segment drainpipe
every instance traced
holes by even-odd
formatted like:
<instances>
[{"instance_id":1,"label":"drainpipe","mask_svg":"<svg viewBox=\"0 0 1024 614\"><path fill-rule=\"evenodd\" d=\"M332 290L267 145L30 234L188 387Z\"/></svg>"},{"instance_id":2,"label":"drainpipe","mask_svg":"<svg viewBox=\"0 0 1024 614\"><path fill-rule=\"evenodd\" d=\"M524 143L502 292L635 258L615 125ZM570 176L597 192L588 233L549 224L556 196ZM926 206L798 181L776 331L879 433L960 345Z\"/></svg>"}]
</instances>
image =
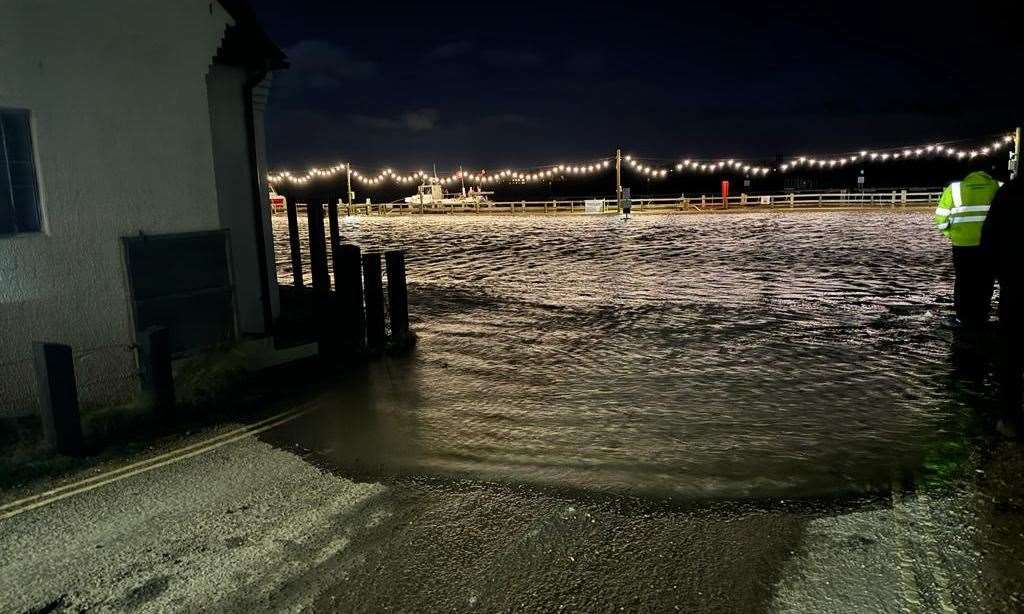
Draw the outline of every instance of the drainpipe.
<instances>
[{"instance_id":1,"label":"drainpipe","mask_svg":"<svg viewBox=\"0 0 1024 614\"><path fill-rule=\"evenodd\" d=\"M265 178L261 176L259 169L255 128L255 114L253 106L253 91L265 78L269 71L265 64L259 68L244 82L243 92L248 149L254 196L254 224L259 265L261 296L266 335L272 335L274 326L270 287L264 224L263 220L264 206L261 196L264 186Z\"/></svg>"}]
</instances>

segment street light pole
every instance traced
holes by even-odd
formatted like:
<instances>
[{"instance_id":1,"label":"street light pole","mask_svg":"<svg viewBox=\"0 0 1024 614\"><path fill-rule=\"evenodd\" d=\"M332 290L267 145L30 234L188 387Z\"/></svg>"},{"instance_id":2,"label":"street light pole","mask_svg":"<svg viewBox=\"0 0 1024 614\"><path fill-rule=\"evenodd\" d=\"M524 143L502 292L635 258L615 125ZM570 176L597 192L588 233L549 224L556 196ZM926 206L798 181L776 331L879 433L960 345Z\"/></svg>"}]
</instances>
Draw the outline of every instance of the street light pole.
<instances>
[{"instance_id":1,"label":"street light pole","mask_svg":"<svg viewBox=\"0 0 1024 614\"><path fill-rule=\"evenodd\" d=\"M347 161L346 165L347 177L347 191L346 200L348 208L348 213L351 214L352 199L351 180L351 163Z\"/></svg>"},{"instance_id":2,"label":"street light pole","mask_svg":"<svg viewBox=\"0 0 1024 614\"><path fill-rule=\"evenodd\" d=\"M616 198L617 208L620 212L622 208L622 195L621 172L621 148L617 148L616 153Z\"/></svg>"}]
</instances>

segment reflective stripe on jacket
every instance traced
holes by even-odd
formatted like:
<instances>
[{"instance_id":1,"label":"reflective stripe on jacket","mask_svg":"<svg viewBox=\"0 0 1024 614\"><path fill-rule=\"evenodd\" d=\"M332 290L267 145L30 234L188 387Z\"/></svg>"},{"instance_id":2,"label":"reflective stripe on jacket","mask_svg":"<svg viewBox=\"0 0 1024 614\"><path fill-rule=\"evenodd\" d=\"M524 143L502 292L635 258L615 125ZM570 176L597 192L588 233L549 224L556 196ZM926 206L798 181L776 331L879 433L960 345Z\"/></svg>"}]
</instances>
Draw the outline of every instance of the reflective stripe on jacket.
<instances>
[{"instance_id":1,"label":"reflective stripe on jacket","mask_svg":"<svg viewBox=\"0 0 1024 614\"><path fill-rule=\"evenodd\" d=\"M938 228L949 238L953 245L959 247L976 246L980 244L981 230L991 203L1001 184L986 173L980 171L969 174L963 181L953 183L945 189L939 201L934 220Z\"/></svg>"}]
</instances>

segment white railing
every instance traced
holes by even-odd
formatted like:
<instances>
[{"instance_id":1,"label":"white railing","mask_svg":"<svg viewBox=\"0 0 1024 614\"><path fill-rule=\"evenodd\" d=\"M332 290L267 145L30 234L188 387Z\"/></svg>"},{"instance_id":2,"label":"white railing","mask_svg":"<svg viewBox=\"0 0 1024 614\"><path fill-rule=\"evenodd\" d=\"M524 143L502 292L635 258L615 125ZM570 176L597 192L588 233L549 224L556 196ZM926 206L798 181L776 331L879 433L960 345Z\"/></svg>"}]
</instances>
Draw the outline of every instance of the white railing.
<instances>
[{"instance_id":1,"label":"white railing","mask_svg":"<svg viewBox=\"0 0 1024 614\"><path fill-rule=\"evenodd\" d=\"M723 200L722 195L682 195L678 197L632 198L632 212L689 212L739 210L852 209L873 209L918 207L926 208L935 206L942 193L939 189L861 192L838 191L809 193L793 192L766 194L744 194L732 195ZM399 202L349 205L339 202L338 211L343 215L423 214L452 213L481 214L497 213L514 214L584 214L586 201L601 200L601 213L618 213L615 199L550 199L544 200L491 201L471 203L436 205ZM296 208L305 209L305 205L299 203Z\"/></svg>"}]
</instances>

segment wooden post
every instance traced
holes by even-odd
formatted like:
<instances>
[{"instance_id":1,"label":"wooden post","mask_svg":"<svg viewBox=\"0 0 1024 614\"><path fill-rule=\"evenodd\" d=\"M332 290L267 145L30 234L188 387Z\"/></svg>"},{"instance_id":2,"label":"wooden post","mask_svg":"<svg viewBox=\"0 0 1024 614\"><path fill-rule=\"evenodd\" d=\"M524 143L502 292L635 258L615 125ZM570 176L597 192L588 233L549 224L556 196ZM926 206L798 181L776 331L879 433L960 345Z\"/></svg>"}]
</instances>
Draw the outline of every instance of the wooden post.
<instances>
[{"instance_id":1,"label":"wooden post","mask_svg":"<svg viewBox=\"0 0 1024 614\"><path fill-rule=\"evenodd\" d=\"M140 369L140 385L143 398L160 418L169 418L175 404L175 393L172 367L169 328L161 326L146 328L139 337L137 350Z\"/></svg>"},{"instance_id":2,"label":"wooden post","mask_svg":"<svg viewBox=\"0 0 1024 614\"><path fill-rule=\"evenodd\" d=\"M385 333L385 324L383 308L383 293L381 273L381 258L379 253L362 254L363 279L365 292L367 349L372 353L379 353L383 348Z\"/></svg>"},{"instance_id":3,"label":"wooden post","mask_svg":"<svg viewBox=\"0 0 1024 614\"><path fill-rule=\"evenodd\" d=\"M37 342L34 346L34 357L40 413L46 445L50 449L58 453L73 456L83 455L84 450L72 351L70 346L60 344Z\"/></svg>"},{"instance_id":4,"label":"wooden post","mask_svg":"<svg viewBox=\"0 0 1024 614\"><path fill-rule=\"evenodd\" d=\"M336 280L338 274L339 266L340 232L338 203L330 203L328 206L328 212L330 243L331 265Z\"/></svg>"},{"instance_id":5,"label":"wooden post","mask_svg":"<svg viewBox=\"0 0 1024 614\"><path fill-rule=\"evenodd\" d=\"M362 268L361 251L357 245L340 245L339 253L335 266L335 290L340 310L341 337L347 349L354 352L362 352L365 348L365 334L366 330L363 306Z\"/></svg>"},{"instance_id":6,"label":"wooden post","mask_svg":"<svg viewBox=\"0 0 1024 614\"><path fill-rule=\"evenodd\" d=\"M311 273L313 278L313 288L318 295L326 294L329 290L329 279L327 267L327 258L323 219L323 209L321 204L311 204L307 206Z\"/></svg>"},{"instance_id":7,"label":"wooden post","mask_svg":"<svg viewBox=\"0 0 1024 614\"><path fill-rule=\"evenodd\" d=\"M327 254L323 218L323 208L320 203L307 205L310 261L313 291L313 325L321 356L328 359L333 359L337 353L336 340L329 325L330 315L328 306L330 287L330 280L327 264Z\"/></svg>"},{"instance_id":8,"label":"wooden post","mask_svg":"<svg viewBox=\"0 0 1024 614\"><path fill-rule=\"evenodd\" d=\"M297 215L297 204L294 200L289 199L286 206L288 225L288 230L291 260L291 264L293 273L293 285L298 288L302 288L304 284L302 269L302 262Z\"/></svg>"},{"instance_id":9,"label":"wooden post","mask_svg":"<svg viewBox=\"0 0 1024 614\"><path fill-rule=\"evenodd\" d=\"M408 299L406 277L405 256L403 251L393 250L385 253L387 279L388 279L388 294L392 344L398 347L404 347L408 345L410 340L409 330Z\"/></svg>"}]
</instances>

